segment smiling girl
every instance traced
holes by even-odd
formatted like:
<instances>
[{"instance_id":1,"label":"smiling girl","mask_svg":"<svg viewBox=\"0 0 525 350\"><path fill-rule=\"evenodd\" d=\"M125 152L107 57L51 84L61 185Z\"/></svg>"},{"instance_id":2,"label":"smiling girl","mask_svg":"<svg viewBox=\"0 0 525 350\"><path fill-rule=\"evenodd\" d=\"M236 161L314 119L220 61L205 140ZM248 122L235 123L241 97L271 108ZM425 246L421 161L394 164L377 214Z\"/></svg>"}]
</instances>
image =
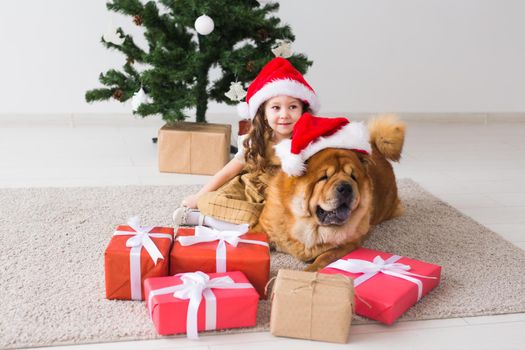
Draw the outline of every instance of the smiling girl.
<instances>
[{"instance_id":1,"label":"smiling girl","mask_svg":"<svg viewBox=\"0 0 525 350\"><path fill-rule=\"evenodd\" d=\"M239 136L238 142L239 150L232 160L211 179L199 192L184 199L181 207L174 211L173 217L175 225L203 225L223 230L230 229L245 230L256 225L264 204L265 191L269 180L280 168L280 161L275 155L273 147L282 140L291 138L294 126L304 112L316 112L319 108L319 102L314 91L299 72L286 59L278 57L272 60L264 67L249 87L245 102L240 106L239 110L243 116L253 117L251 130L247 135Z\"/></svg>"}]
</instances>

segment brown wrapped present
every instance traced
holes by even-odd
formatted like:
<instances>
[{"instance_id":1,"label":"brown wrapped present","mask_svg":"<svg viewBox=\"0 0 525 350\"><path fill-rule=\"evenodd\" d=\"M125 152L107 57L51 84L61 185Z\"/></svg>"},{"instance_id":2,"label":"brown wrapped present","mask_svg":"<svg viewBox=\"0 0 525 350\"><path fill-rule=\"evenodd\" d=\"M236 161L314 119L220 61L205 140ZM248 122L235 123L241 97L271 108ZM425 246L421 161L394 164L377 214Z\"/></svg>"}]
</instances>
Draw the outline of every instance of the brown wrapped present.
<instances>
[{"instance_id":1,"label":"brown wrapped present","mask_svg":"<svg viewBox=\"0 0 525 350\"><path fill-rule=\"evenodd\" d=\"M164 172L169 172L199 174L212 175L219 171L230 159L230 151L231 125L199 123L180 122L174 125L165 125L159 130L158 139L158 157L159 171Z\"/></svg>"},{"instance_id":2,"label":"brown wrapped present","mask_svg":"<svg viewBox=\"0 0 525 350\"><path fill-rule=\"evenodd\" d=\"M343 343L347 343L352 317L352 309L354 297L353 283L351 278L340 275L328 275L309 272L286 270L279 270L272 295L270 330L273 335L278 336Z\"/></svg>"}]
</instances>

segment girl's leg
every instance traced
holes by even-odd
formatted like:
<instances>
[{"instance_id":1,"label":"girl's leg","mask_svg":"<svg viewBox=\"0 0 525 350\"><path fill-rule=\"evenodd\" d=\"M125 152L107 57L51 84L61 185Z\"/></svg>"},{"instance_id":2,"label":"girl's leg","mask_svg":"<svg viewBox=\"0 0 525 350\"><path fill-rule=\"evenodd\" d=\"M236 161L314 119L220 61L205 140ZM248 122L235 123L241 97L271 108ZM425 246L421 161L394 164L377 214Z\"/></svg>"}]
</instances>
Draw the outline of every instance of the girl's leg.
<instances>
[{"instance_id":1,"label":"girl's leg","mask_svg":"<svg viewBox=\"0 0 525 350\"><path fill-rule=\"evenodd\" d=\"M227 230L231 230L244 232L248 232L249 224L236 224L214 218L209 216L205 216L201 214L199 210L182 207L179 207L173 214L173 218L175 225L198 226L196 225L207 226L222 231Z\"/></svg>"},{"instance_id":2,"label":"girl's leg","mask_svg":"<svg viewBox=\"0 0 525 350\"><path fill-rule=\"evenodd\" d=\"M200 197L197 203L198 211L192 210L186 208L187 214L179 213L176 215L188 219L182 220L175 218L177 211L174 213L174 221L183 225L198 225L200 216L205 216L200 220L207 226L222 230L241 230L246 223L251 227L256 225L261 212L263 208L264 197L261 190L253 183L249 173L235 177L216 191L206 193ZM179 211L184 210L181 207Z\"/></svg>"},{"instance_id":3,"label":"girl's leg","mask_svg":"<svg viewBox=\"0 0 525 350\"><path fill-rule=\"evenodd\" d=\"M207 226L218 230L223 231L229 230L242 232L245 233L247 232L249 228L249 224L245 223L246 224L235 224L224 221L208 216L204 216L204 221L203 219L204 226Z\"/></svg>"}]
</instances>

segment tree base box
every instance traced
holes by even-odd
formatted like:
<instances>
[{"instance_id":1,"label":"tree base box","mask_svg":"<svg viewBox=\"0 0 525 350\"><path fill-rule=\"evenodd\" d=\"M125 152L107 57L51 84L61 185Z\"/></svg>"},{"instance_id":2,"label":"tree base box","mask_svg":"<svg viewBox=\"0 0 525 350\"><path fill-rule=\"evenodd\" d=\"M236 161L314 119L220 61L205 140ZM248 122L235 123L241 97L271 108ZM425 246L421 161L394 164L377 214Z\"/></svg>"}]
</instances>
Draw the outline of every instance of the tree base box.
<instances>
[{"instance_id":1,"label":"tree base box","mask_svg":"<svg viewBox=\"0 0 525 350\"><path fill-rule=\"evenodd\" d=\"M440 266L401 256L365 248L359 248L318 272L328 274L340 274L353 278L356 298L355 303L355 313L362 316L390 325L419 300L439 284L441 273ZM365 273L357 273L358 267ZM353 273L348 271L352 269Z\"/></svg>"},{"instance_id":2,"label":"tree base box","mask_svg":"<svg viewBox=\"0 0 525 350\"><path fill-rule=\"evenodd\" d=\"M158 163L160 172L169 172L194 174L213 175L221 169L230 159L231 125L200 123L181 122L171 125L166 124L159 130L158 139Z\"/></svg>"},{"instance_id":3,"label":"tree base box","mask_svg":"<svg viewBox=\"0 0 525 350\"><path fill-rule=\"evenodd\" d=\"M271 311L270 330L272 335L279 336L342 343L347 343L352 319L352 308L354 296L352 280L348 277L341 275L328 275L309 272L286 270L279 270L271 297L272 303Z\"/></svg>"}]
</instances>

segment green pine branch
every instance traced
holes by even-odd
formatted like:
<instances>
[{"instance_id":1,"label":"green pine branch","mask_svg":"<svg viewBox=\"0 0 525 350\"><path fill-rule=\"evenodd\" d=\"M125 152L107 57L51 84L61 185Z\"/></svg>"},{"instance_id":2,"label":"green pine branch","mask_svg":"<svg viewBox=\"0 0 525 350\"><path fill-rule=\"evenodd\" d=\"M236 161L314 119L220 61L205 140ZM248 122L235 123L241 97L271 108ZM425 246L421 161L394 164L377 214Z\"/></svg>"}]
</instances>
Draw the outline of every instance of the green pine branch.
<instances>
[{"instance_id":1,"label":"green pine branch","mask_svg":"<svg viewBox=\"0 0 525 350\"><path fill-rule=\"evenodd\" d=\"M111 0L106 5L107 9L116 12L126 15L133 16L142 14L144 7L140 0Z\"/></svg>"},{"instance_id":2,"label":"green pine branch","mask_svg":"<svg viewBox=\"0 0 525 350\"><path fill-rule=\"evenodd\" d=\"M295 40L291 28L274 15L280 5L276 2L261 6L254 0L171 0L149 1L144 4L139 0L111 0L106 5L108 10L132 17L129 25L142 24L148 48L145 50L136 45L132 37L119 28L117 32L125 41L120 45L101 40L106 48L119 51L125 55L126 61L121 70L111 69L99 76L102 87L87 91L85 97L88 102L107 100L113 98L123 102L129 99L142 87L151 100L142 104L135 113L141 116L160 114L167 123L188 119L188 110L195 108L197 121L205 122L208 103L211 99L220 103L237 104L224 96L233 81L240 81L246 88L260 70L273 56L270 48L280 39ZM196 19L203 14L210 16L215 23L215 30L207 36L197 35L193 27ZM304 74L312 63L304 54L296 53L289 60ZM210 82L209 72L214 67L219 69L221 75ZM133 64L140 63L140 69Z\"/></svg>"},{"instance_id":3,"label":"green pine branch","mask_svg":"<svg viewBox=\"0 0 525 350\"><path fill-rule=\"evenodd\" d=\"M147 55L145 51L144 51L134 43L133 38L129 35L125 34L121 28L118 28L117 31L122 39L124 37L124 42L119 45L109 42L105 41L102 36L101 41L108 49L114 49L121 52L127 57L131 58L138 62L144 62L145 58Z\"/></svg>"}]
</instances>

